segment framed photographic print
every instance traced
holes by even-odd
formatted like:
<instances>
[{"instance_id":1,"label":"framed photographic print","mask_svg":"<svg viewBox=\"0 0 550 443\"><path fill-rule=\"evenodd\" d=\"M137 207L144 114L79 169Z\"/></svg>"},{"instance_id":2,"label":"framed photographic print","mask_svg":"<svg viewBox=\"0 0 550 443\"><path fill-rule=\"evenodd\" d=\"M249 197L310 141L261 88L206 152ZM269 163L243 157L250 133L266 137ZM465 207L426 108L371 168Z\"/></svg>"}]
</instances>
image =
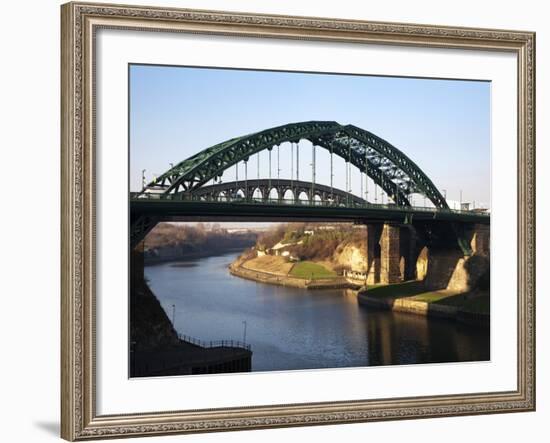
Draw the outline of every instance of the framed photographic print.
<instances>
[{"instance_id":1,"label":"framed photographic print","mask_svg":"<svg viewBox=\"0 0 550 443\"><path fill-rule=\"evenodd\" d=\"M96 4L70 2L62 7L62 438L72 440L523 411L535 409L534 141L535 35L528 32Z\"/></svg>"}]
</instances>

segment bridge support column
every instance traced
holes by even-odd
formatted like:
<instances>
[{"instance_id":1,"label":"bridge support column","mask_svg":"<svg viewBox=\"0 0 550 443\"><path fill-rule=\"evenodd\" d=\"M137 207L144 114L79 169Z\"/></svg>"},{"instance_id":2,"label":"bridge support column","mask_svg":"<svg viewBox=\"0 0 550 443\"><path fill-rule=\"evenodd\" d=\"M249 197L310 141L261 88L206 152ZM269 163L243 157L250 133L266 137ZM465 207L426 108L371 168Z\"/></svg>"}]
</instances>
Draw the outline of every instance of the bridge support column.
<instances>
[{"instance_id":1,"label":"bridge support column","mask_svg":"<svg viewBox=\"0 0 550 443\"><path fill-rule=\"evenodd\" d=\"M401 258L400 249L400 228L386 223L383 227L380 240L381 255L380 253L381 262L380 282L386 284L395 283L401 281L400 258Z\"/></svg>"},{"instance_id":2,"label":"bridge support column","mask_svg":"<svg viewBox=\"0 0 550 443\"><path fill-rule=\"evenodd\" d=\"M421 249L419 246L419 242L416 231L412 226L408 225L409 226L402 226L400 232L400 271L402 280L412 280L416 278L416 267L419 254Z\"/></svg>"},{"instance_id":3,"label":"bridge support column","mask_svg":"<svg viewBox=\"0 0 550 443\"><path fill-rule=\"evenodd\" d=\"M475 224L473 230L474 228L473 238L472 236L471 245L472 249L475 254L490 255L490 225Z\"/></svg>"},{"instance_id":4,"label":"bridge support column","mask_svg":"<svg viewBox=\"0 0 550 443\"><path fill-rule=\"evenodd\" d=\"M368 261L367 280L367 285L376 284L380 282L380 238L382 225L377 224L369 224L367 227L367 257Z\"/></svg>"}]
</instances>

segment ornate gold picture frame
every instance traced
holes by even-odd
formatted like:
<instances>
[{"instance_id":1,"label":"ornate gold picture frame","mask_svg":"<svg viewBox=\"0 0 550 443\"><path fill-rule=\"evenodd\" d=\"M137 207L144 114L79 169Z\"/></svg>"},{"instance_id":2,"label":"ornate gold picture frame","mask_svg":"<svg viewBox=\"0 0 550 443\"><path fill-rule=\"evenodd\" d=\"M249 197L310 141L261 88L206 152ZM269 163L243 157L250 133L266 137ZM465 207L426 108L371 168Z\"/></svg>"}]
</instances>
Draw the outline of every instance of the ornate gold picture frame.
<instances>
[{"instance_id":1,"label":"ornate gold picture frame","mask_svg":"<svg viewBox=\"0 0 550 443\"><path fill-rule=\"evenodd\" d=\"M62 262L61 343L61 381L62 437L70 441L113 437L205 432L418 418L528 411L535 410L535 36L532 32L461 28L429 25L385 23L335 19L281 16L84 3L74 2L61 7L62 142L61 213ZM104 29L268 38L272 39L322 41L336 43L377 44L430 48L470 49L507 52L517 55L518 168L517 173L518 212L517 275L517 389L503 392L486 392L384 399L349 400L309 403L288 404L141 413L130 411L117 415L98 415L96 411L96 231L95 94L97 83L95 67L96 31Z\"/></svg>"}]
</instances>

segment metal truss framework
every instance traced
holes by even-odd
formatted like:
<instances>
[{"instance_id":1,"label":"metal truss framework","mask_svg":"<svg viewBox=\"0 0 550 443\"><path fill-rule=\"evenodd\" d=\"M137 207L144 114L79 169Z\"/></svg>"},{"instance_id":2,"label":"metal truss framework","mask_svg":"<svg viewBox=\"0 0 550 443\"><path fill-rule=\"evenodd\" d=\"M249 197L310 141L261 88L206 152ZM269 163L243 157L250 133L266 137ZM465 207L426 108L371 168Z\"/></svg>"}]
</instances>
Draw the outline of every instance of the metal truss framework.
<instances>
[{"instance_id":1,"label":"metal truss framework","mask_svg":"<svg viewBox=\"0 0 550 443\"><path fill-rule=\"evenodd\" d=\"M138 245L146 236L157 224L160 220L159 217L147 215L139 215L136 217L132 217L130 225L130 249L132 250L138 246Z\"/></svg>"},{"instance_id":2,"label":"metal truss framework","mask_svg":"<svg viewBox=\"0 0 550 443\"><path fill-rule=\"evenodd\" d=\"M254 200L254 195L260 195L258 201L263 202L267 202L274 199L269 198L270 192L274 190L278 193L276 200L281 202L300 203L300 197L305 196L310 204L314 203L316 197L322 202L333 202L336 206L357 205L365 205L365 200L353 194L349 193L324 185L316 184L312 194L311 183L300 181L284 179L275 179L271 180L267 179L253 179L245 181L229 182L201 187L190 195L201 200L212 201L222 201L234 199L240 196L244 199L248 201ZM289 190L292 194L292 200L284 199L284 196ZM185 197L185 194L180 194L181 197Z\"/></svg>"},{"instance_id":3,"label":"metal truss framework","mask_svg":"<svg viewBox=\"0 0 550 443\"><path fill-rule=\"evenodd\" d=\"M369 177L401 206L410 206L409 195L413 193L423 193L438 209L449 209L445 199L426 174L410 159L401 151L383 139L370 132L352 125L342 125L333 121L309 121L311 122L292 123L231 139L206 149L179 163L145 186L143 193L154 192L164 195L182 193L193 194L211 180L221 177L226 169L242 161L247 162L251 156L265 150L271 151L275 147L286 142L296 143L304 139L308 140L314 145L324 148L355 166Z\"/></svg>"}]
</instances>

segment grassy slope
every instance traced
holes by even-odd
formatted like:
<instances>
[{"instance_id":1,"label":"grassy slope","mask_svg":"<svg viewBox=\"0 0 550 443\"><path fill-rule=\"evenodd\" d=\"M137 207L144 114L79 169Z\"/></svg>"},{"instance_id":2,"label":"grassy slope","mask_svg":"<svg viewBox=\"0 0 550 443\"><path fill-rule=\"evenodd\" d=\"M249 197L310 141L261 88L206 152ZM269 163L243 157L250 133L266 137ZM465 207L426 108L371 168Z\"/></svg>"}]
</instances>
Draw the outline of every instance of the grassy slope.
<instances>
[{"instance_id":1,"label":"grassy slope","mask_svg":"<svg viewBox=\"0 0 550 443\"><path fill-rule=\"evenodd\" d=\"M290 272L292 267L292 263L287 262L283 257L277 256L260 256L262 257L257 257L244 262L243 265L244 268L256 271L262 272L266 272L274 274L282 275L286 275Z\"/></svg>"},{"instance_id":2,"label":"grassy slope","mask_svg":"<svg viewBox=\"0 0 550 443\"><path fill-rule=\"evenodd\" d=\"M338 277L336 273L330 270L319 264L308 261L303 261L295 264L292 268L289 274L294 277L308 279L320 279L333 278Z\"/></svg>"}]
</instances>

